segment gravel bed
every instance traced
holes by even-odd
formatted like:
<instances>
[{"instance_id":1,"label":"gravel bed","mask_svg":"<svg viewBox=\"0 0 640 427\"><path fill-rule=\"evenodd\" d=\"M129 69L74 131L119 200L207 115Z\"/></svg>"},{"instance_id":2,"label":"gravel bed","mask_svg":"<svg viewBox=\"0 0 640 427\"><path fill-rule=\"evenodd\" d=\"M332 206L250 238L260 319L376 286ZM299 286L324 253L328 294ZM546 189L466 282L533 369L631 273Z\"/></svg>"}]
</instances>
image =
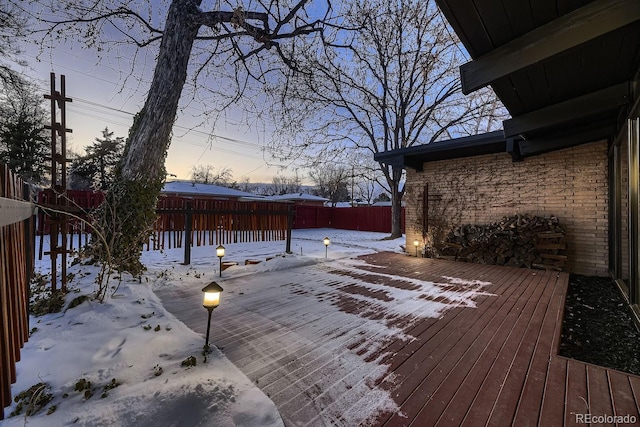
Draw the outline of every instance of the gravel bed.
<instances>
[{"instance_id":1,"label":"gravel bed","mask_svg":"<svg viewBox=\"0 0 640 427\"><path fill-rule=\"evenodd\" d=\"M609 278L583 276L571 274L567 295L564 317L560 355L578 360L634 374L640 375L640 333L635 326L630 312L615 283Z\"/></svg>"}]
</instances>

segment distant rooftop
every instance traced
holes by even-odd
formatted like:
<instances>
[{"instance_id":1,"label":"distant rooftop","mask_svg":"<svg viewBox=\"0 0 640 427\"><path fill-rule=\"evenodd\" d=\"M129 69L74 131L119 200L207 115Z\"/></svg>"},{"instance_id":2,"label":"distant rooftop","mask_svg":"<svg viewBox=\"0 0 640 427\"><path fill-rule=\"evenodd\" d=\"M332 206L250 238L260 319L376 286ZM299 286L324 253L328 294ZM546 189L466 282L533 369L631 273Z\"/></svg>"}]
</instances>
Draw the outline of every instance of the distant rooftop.
<instances>
[{"instance_id":1,"label":"distant rooftop","mask_svg":"<svg viewBox=\"0 0 640 427\"><path fill-rule=\"evenodd\" d=\"M392 202L390 201L379 201L374 203L370 206L377 207L390 207L392 206ZM406 202L402 200L401 204L402 208L406 206Z\"/></svg>"},{"instance_id":2,"label":"distant rooftop","mask_svg":"<svg viewBox=\"0 0 640 427\"><path fill-rule=\"evenodd\" d=\"M309 194L305 193L291 193L287 194L268 196L267 198L271 200L292 201L305 201L324 202L329 200L329 199L322 197Z\"/></svg>"},{"instance_id":3,"label":"distant rooftop","mask_svg":"<svg viewBox=\"0 0 640 427\"><path fill-rule=\"evenodd\" d=\"M166 183L161 191L164 194L174 194L198 196L220 197L243 198L263 198L254 194L226 187L210 184L194 183L190 181L173 181Z\"/></svg>"}]
</instances>

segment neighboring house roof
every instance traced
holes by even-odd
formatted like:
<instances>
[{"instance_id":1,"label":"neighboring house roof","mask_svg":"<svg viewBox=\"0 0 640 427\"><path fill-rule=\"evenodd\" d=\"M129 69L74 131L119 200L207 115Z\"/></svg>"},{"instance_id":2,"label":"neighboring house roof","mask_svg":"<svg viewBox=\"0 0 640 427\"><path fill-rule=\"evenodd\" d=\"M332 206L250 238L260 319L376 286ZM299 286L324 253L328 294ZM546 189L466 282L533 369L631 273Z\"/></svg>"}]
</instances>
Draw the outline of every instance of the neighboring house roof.
<instances>
[{"instance_id":1,"label":"neighboring house roof","mask_svg":"<svg viewBox=\"0 0 640 427\"><path fill-rule=\"evenodd\" d=\"M211 184L194 183L190 181L174 181L166 183L161 191L164 194L174 194L196 196L202 196L228 198L259 198L261 197L254 194L230 188Z\"/></svg>"},{"instance_id":2,"label":"neighboring house roof","mask_svg":"<svg viewBox=\"0 0 640 427\"><path fill-rule=\"evenodd\" d=\"M303 201L324 202L329 200L329 199L322 197L309 194L305 193L291 193L287 194L268 196L267 198L271 200L284 201Z\"/></svg>"},{"instance_id":3,"label":"neighboring house roof","mask_svg":"<svg viewBox=\"0 0 640 427\"><path fill-rule=\"evenodd\" d=\"M390 201L379 201L374 203L370 206L375 207L390 207L392 206L392 202ZM401 204L402 208L406 206L406 202L402 200Z\"/></svg>"},{"instance_id":4,"label":"neighboring house roof","mask_svg":"<svg viewBox=\"0 0 640 427\"><path fill-rule=\"evenodd\" d=\"M335 206L330 202L326 202L325 205L331 207L331 206L335 207L340 208L351 208L352 206L353 205L349 202L337 202L336 201Z\"/></svg>"}]
</instances>

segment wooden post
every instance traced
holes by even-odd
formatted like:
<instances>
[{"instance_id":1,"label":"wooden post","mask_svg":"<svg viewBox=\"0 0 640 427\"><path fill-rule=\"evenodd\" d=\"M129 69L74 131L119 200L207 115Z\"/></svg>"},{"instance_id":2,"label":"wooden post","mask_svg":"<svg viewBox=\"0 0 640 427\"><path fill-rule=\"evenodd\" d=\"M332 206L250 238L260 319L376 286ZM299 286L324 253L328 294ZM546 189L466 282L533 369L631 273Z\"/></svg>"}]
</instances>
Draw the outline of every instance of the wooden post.
<instances>
[{"instance_id":1,"label":"wooden post","mask_svg":"<svg viewBox=\"0 0 640 427\"><path fill-rule=\"evenodd\" d=\"M287 224L286 247L286 253L290 254L291 253L291 238L293 219L295 214L295 210L294 210L292 205L287 206Z\"/></svg>"},{"instance_id":2,"label":"wooden post","mask_svg":"<svg viewBox=\"0 0 640 427\"><path fill-rule=\"evenodd\" d=\"M73 131L66 127L66 102L72 102L71 98L66 97L65 75L61 75L61 87L59 93L56 89L55 73L51 72L50 77L50 94L43 97L50 100L51 118L51 124L44 127L51 130L51 182L52 198L49 202L58 206L58 210L67 211L69 204L64 194L66 190L66 134ZM57 256L59 252L62 256L61 267L61 289L66 291L67 244L68 220L59 213L53 213L50 228L51 285L52 292L57 289ZM60 122L57 121L56 109L60 108ZM58 245L59 233L63 244ZM58 140L60 144L58 150Z\"/></svg>"},{"instance_id":3,"label":"wooden post","mask_svg":"<svg viewBox=\"0 0 640 427\"><path fill-rule=\"evenodd\" d=\"M424 187L423 194L423 223L422 232L423 242L426 242L426 238L428 233L428 225L429 227L428 220L429 216L428 212L429 208L429 188L427 182Z\"/></svg>"},{"instance_id":4,"label":"wooden post","mask_svg":"<svg viewBox=\"0 0 640 427\"><path fill-rule=\"evenodd\" d=\"M629 287L629 298L631 304L640 304L640 198L640 118L628 120L628 159L629 163L628 172L629 198Z\"/></svg>"},{"instance_id":5,"label":"wooden post","mask_svg":"<svg viewBox=\"0 0 640 427\"><path fill-rule=\"evenodd\" d=\"M34 216L24 220L24 233L25 249L24 247L25 255L25 276L28 284L33 279L35 251L35 239L34 226L35 228ZM27 201L30 200L30 192L28 184L23 184L23 200ZM30 286L27 286L27 302L30 297ZM28 310L28 303L27 308Z\"/></svg>"},{"instance_id":6,"label":"wooden post","mask_svg":"<svg viewBox=\"0 0 640 427\"><path fill-rule=\"evenodd\" d=\"M184 251L184 260L183 265L190 265L191 247L191 240L193 224L192 200L186 201L185 222L185 228Z\"/></svg>"}]
</instances>

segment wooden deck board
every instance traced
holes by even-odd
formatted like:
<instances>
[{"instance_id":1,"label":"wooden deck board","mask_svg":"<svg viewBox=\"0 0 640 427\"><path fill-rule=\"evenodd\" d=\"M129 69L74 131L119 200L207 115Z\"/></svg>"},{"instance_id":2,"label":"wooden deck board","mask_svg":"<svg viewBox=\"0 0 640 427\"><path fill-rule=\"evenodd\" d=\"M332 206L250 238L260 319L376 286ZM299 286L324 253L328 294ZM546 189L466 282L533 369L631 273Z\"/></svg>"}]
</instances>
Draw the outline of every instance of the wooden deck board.
<instances>
[{"instance_id":1,"label":"wooden deck board","mask_svg":"<svg viewBox=\"0 0 640 427\"><path fill-rule=\"evenodd\" d=\"M520 335L520 339L514 352L506 347L502 349L507 354L504 360L507 365L502 367L494 365L496 374L503 370L506 374L499 388L493 393L497 392L492 402L488 395L483 395L484 399L483 407L488 409L488 425L500 425L504 419L512 419L514 415L524 384L540 329L540 324L546 310L547 290L551 290L548 285L537 302L531 317L527 321L526 329L518 331ZM511 361L508 357L513 354ZM493 375L489 372L489 376Z\"/></svg>"},{"instance_id":2,"label":"wooden deck board","mask_svg":"<svg viewBox=\"0 0 640 427\"><path fill-rule=\"evenodd\" d=\"M537 280L528 285L535 291L530 297L522 299L519 303L524 303L524 308L518 312L518 316L512 324L512 328L505 340L501 343L502 347L491 368L487 373L483 383L478 391L477 396L467 414L464 421L466 425L484 425L488 421L494 406L499 403L506 404L505 398L509 400L517 399L517 396L502 394L503 400L499 402L498 398L505 386L508 376L511 372L514 359L521 345L529 324L544 293L546 280ZM538 274L538 278L545 277ZM511 393L511 390L507 388L507 392Z\"/></svg>"},{"instance_id":3,"label":"wooden deck board","mask_svg":"<svg viewBox=\"0 0 640 427\"><path fill-rule=\"evenodd\" d=\"M578 425L576 415L589 413L588 400L588 392L586 372L586 365L578 363L574 363L570 360L568 361L566 382L567 386L566 391L566 402L564 418L564 426L573 426Z\"/></svg>"},{"instance_id":4,"label":"wooden deck board","mask_svg":"<svg viewBox=\"0 0 640 427\"><path fill-rule=\"evenodd\" d=\"M483 331L484 337L475 341L463 358L459 361L459 368L452 371L438 391L440 401L447 404L445 411L441 416L438 410L431 410L431 404L427 410L423 409L417 418L424 423L434 423L439 417L439 423L443 425L457 425L461 423L467 412L459 410L469 406L477 396L472 393L468 393L464 390L478 390L484 380L506 337L511 331L522 307L514 305L506 315L494 315L491 321ZM503 311L507 306L503 305L500 307ZM517 302L513 295L511 301ZM520 289L527 289L525 286ZM449 404L455 401L454 405Z\"/></svg>"},{"instance_id":5,"label":"wooden deck board","mask_svg":"<svg viewBox=\"0 0 640 427\"><path fill-rule=\"evenodd\" d=\"M566 388L567 366L567 361L564 359L552 357L549 363L545 384L544 393L542 398L541 409L538 425L543 426L563 425L566 402Z\"/></svg>"},{"instance_id":6,"label":"wooden deck board","mask_svg":"<svg viewBox=\"0 0 640 427\"><path fill-rule=\"evenodd\" d=\"M259 292L265 281L253 283L251 278L227 282L225 304L215 312L217 328L212 329L212 342L275 402L287 426L359 425L353 418L360 408L374 404L371 392L375 387L386 392L395 401L398 411L382 406L374 419L367 420L367 424L385 426L481 425L548 426L579 425L576 415L584 414L640 417L640 377L602 368L558 356L568 274L519 269L402 256L397 254L383 253L360 257L365 263L353 266L334 263L293 270L282 284L268 283L269 293ZM447 277L490 282L475 299L475 307L453 307L438 318L426 317L423 312L429 301L449 302L463 287L449 284ZM410 290L416 287L411 280L436 282L443 293L399 313L386 310L393 289ZM197 289L191 297L182 289L161 296L167 308L200 333L207 327L202 317L191 314L202 295ZM372 321L403 332L388 336L371 327ZM327 321L340 314L340 322Z\"/></svg>"},{"instance_id":7,"label":"wooden deck board","mask_svg":"<svg viewBox=\"0 0 640 427\"><path fill-rule=\"evenodd\" d=\"M596 416L610 416L614 414L611 399L611 395L609 387L609 382L607 372L605 369L587 364L587 378L589 401L589 413Z\"/></svg>"},{"instance_id":8,"label":"wooden deck board","mask_svg":"<svg viewBox=\"0 0 640 427\"><path fill-rule=\"evenodd\" d=\"M495 426L501 426L504 419L514 419L528 375L531 373L530 368L533 362L542 329L542 325L548 312L550 297L556 293L557 287L556 279L557 274L547 273L545 278L541 282L539 286L544 286L544 291L537 304L534 312L528 323L518 349L514 356L506 379L495 402L488 424ZM528 414L537 419L536 412Z\"/></svg>"},{"instance_id":9,"label":"wooden deck board","mask_svg":"<svg viewBox=\"0 0 640 427\"><path fill-rule=\"evenodd\" d=\"M626 415L633 416L640 420L640 414L638 406L633 402L638 400L634 398L634 396L628 376L622 373L615 371L609 371L608 375L611 393L612 403L614 410L613 415L620 416L624 416Z\"/></svg>"},{"instance_id":10,"label":"wooden deck board","mask_svg":"<svg viewBox=\"0 0 640 427\"><path fill-rule=\"evenodd\" d=\"M514 425L525 426L537 425L542 407L542 398L544 394L545 381L551 357L554 352L553 341L554 334L559 332L562 326L562 320L560 314L560 307L564 300L560 277L557 277L554 293L547 309L536 344L532 361L529 367L514 419Z\"/></svg>"},{"instance_id":11,"label":"wooden deck board","mask_svg":"<svg viewBox=\"0 0 640 427\"><path fill-rule=\"evenodd\" d=\"M431 410L438 403L433 400L439 398L434 395L445 381L448 375L454 371L466 354L474 359L475 351L482 350L485 339L490 339L491 334L495 332L495 325L502 323L498 315L505 302L495 297L492 305L485 305L485 309L466 310L467 316L456 316L455 321L450 323L448 328L439 331L440 340L435 337L428 339L420 350L412 354L410 358L416 360L412 365L405 364L401 367L409 367L410 371L399 369L394 372L396 376L401 376L406 379L400 385L400 389L394 396L397 402L402 402L402 415L394 414L389 421L389 425L395 425L405 419L410 423L428 401ZM523 287L519 288L513 287L511 289L527 292L533 288ZM520 298L514 297L505 301L516 303ZM444 404L449 399L443 399L440 403ZM485 335L481 334L484 330L489 332Z\"/></svg>"}]
</instances>

